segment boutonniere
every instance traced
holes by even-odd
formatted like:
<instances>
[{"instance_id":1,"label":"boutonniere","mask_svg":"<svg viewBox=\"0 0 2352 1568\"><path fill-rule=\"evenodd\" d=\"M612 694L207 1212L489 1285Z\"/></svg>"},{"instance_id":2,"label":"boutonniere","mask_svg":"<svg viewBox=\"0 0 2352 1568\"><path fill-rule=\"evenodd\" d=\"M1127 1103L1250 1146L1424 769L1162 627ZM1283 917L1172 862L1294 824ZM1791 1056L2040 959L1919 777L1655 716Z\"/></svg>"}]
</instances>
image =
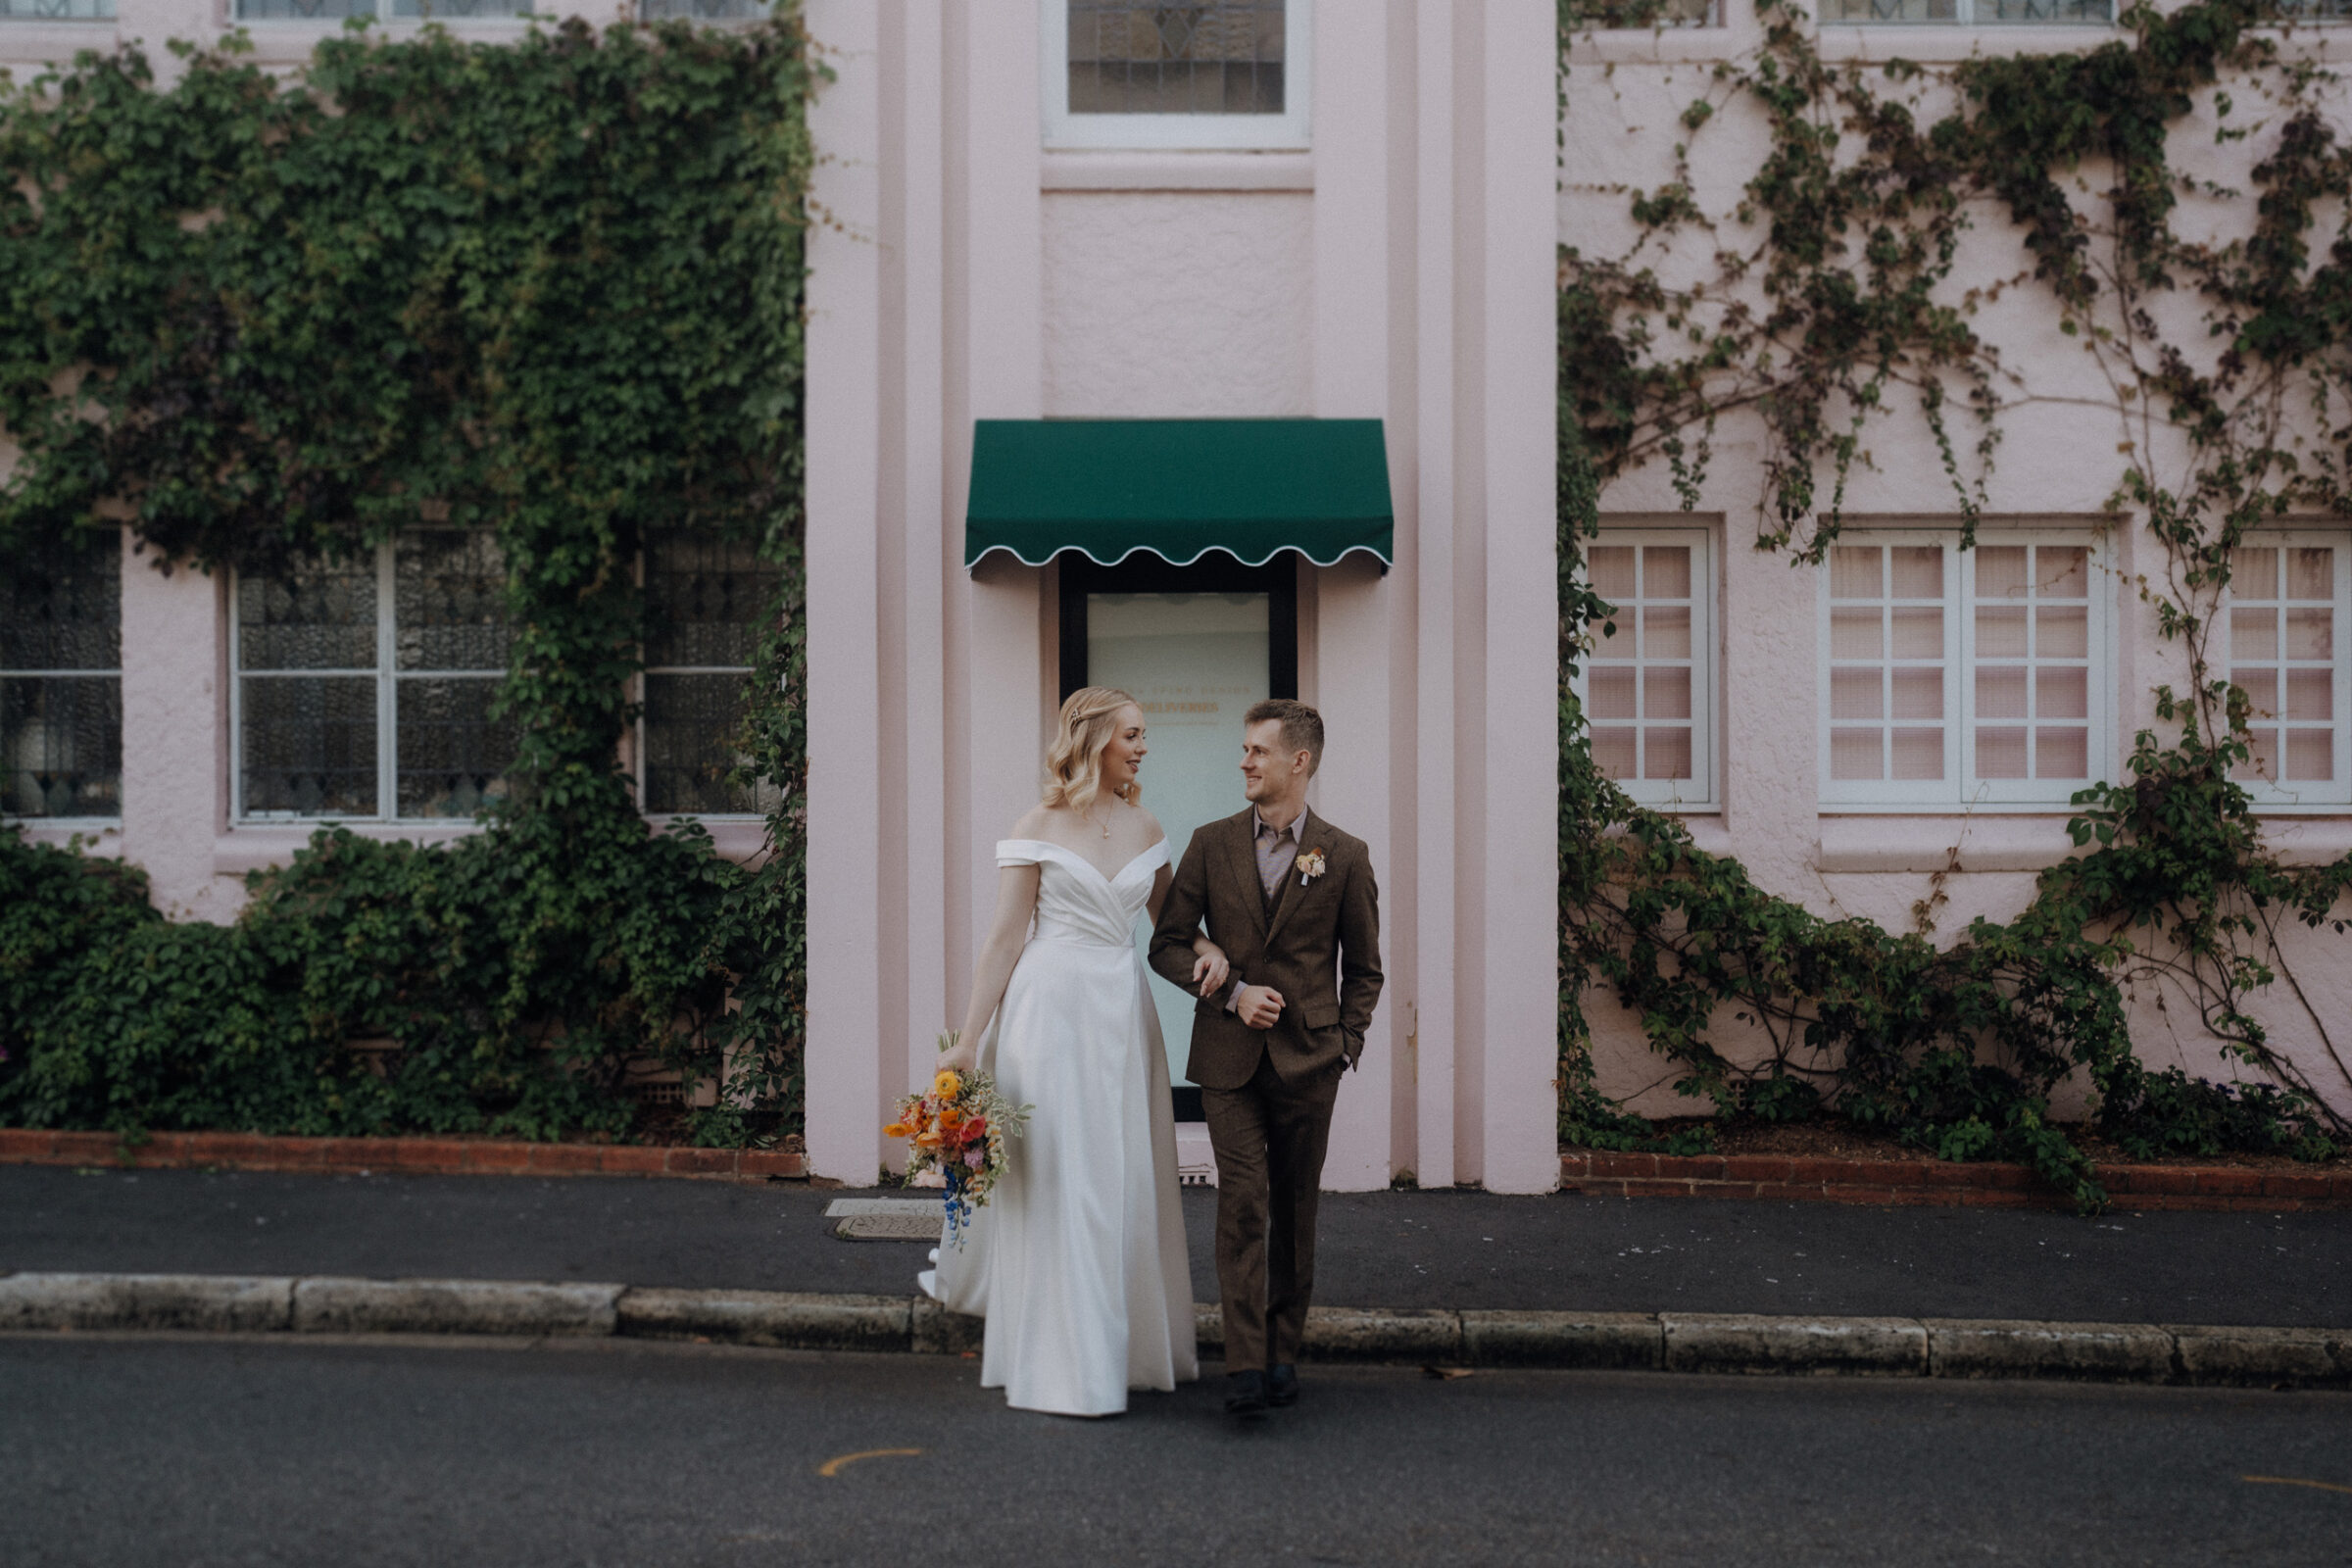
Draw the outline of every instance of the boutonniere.
<instances>
[{"instance_id":1,"label":"boutonniere","mask_svg":"<svg viewBox=\"0 0 2352 1568\"><path fill-rule=\"evenodd\" d=\"M1320 849L1314 849L1296 857L1296 865L1300 874L1302 887L1327 870L1326 860Z\"/></svg>"}]
</instances>

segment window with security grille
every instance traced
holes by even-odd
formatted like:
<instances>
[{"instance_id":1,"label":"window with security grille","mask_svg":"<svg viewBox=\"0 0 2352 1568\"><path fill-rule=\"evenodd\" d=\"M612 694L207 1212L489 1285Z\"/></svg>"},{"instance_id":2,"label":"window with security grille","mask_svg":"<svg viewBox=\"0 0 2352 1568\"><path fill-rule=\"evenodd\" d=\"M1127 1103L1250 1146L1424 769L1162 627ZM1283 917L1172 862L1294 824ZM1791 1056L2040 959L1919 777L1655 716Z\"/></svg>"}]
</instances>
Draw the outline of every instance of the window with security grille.
<instances>
[{"instance_id":1,"label":"window with security grille","mask_svg":"<svg viewBox=\"0 0 2352 1568\"><path fill-rule=\"evenodd\" d=\"M701 22L729 22L758 20L768 15L770 8L765 0L640 0L639 15L645 21L682 20Z\"/></svg>"},{"instance_id":2,"label":"window with security grille","mask_svg":"<svg viewBox=\"0 0 2352 1568\"><path fill-rule=\"evenodd\" d=\"M64 21L112 21L117 17L116 0L0 0L0 20Z\"/></svg>"},{"instance_id":3,"label":"window with security grille","mask_svg":"<svg viewBox=\"0 0 2352 1568\"><path fill-rule=\"evenodd\" d=\"M1302 0L1212 0L1208 3L1155 4L1143 0L1042 0L1045 142L1049 147L1297 148L1306 147L1310 6Z\"/></svg>"},{"instance_id":4,"label":"window with security grille","mask_svg":"<svg viewBox=\"0 0 2352 1568\"><path fill-rule=\"evenodd\" d=\"M778 801L772 786L747 787L730 781L745 760L737 745L759 641L768 622L780 578L750 542L670 535L650 542L644 556L644 599L647 620L636 762L642 808L650 814L753 815L768 812Z\"/></svg>"},{"instance_id":5,"label":"window with security grille","mask_svg":"<svg viewBox=\"0 0 2352 1568\"><path fill-rule=\"evenodd\" d=\"M110 530L18 557L0 574L0 816L32 819L117 818L122 812L121 539Z\"/></svg>"},{"instance_id":6,"label":"window with security grille","mask_svg":"<svg viewBox=\"0 0 2352 1568\"><path fill-rule=\"evenodd\" d=\"M235 18L240 21L341 21L346 19L386 17L415 21L521 18L533 15L531 0L392 0L388 10L377 0L234 0Z\"/></svg>"},{"instance_id":7,"label":"window with security grille","mask_svg":"<svg viewBox=\"0 0 2352 1568\"><path fill-rule=\"evenodd\" d=\"M1702 528L1617 529L1604 526L1599 539L1588 548L1587 568L1592 589L1613 608L1613 613L1593 627L1593 647L1578 678L1595 765L1638 802L1683 809L1705 809L1714 806L1714 577L1710 533Z\"/></svg>"},{"instance_id":8,"label":"window with security grille","mask_svg":"<svg viewBox=\"0 0 2352 1568\"><path fill-rule=\"evenodd\" d=\"M1820 21L1825 24L1911 24L2007 26L2011 25L2110 26L2115 19L2115 0L1821 0Z\"/></svg>"},{"instance_id":9,"label":"window with security grille","mask_svg":"<svg viewBox=\"0 0 2352 1568\"><path fill-rule=\"evenodd\" d=\"M1825 804L1924 807L2014 804L2063 806L2104 770L2110 746L2107 581L2097 548L2088 535L2001 533L1963 552L1955 535L1849 535L1832 547L1821 581L1822 798Z\"/></svg>"},{"instance_id":10,"label":"window with security grille","mask_svg":"<svg viewBox=\"0 0 2352 1568\"><path fill-rule=\"evenodd\" d=\"M2225 651L2229 679L2245 694L2252 759L2233 773L2260 805L2341 805L2352 800L2352 689L2338 668L2347 604L2352 595L2352 550L2342 534L2290 532L2254 535L2232 553L2224 624L2213 642Z\"/></svg>"},{"instance_id":11,"label":"window with security grille","mask_svg":"<svg viewBox=\"0 0 2352 1568\"><path fill-rule=\"evenodd\" d=\"M490 534L471 530L420 528L353 560L305 560L277 572L240 574L233 598L232 649L237 814L244 819L468 819L504 795L517 745L513 724L490 711L510 654L504 559Z\"/></svg>"},{"instance_id":12,"label":"window with security grille","mask_svg":"<svg viewBox=\"0 0 2352 1568\"><path fill-rule=\"evenodd\" d=\"M1573 29L1606 30L1675 28L1721 25L1722 20L1720 0L1577 0L1564 14Z\"/></svg>"}]
</instances>

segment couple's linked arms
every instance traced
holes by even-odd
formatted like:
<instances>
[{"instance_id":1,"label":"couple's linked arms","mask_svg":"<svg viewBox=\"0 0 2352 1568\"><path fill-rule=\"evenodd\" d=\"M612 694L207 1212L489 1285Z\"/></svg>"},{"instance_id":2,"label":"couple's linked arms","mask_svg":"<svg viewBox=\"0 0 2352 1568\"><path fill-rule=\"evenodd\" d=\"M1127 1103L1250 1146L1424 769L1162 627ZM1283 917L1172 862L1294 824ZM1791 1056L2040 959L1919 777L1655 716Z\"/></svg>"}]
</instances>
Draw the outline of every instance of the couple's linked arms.
<instances>
[{"instance_id":1,"label":"couple's linked arms","mask_svg":"<svg viewBox=\"0 0 2352 1568\"><path fill-rule=\"evenodd\" d=\"M1034 863L1001 867L997 908L977 962L971 997L955 1046L941 1056L939 1066L964 1073L974 1066L983 1030L998 1009L1025 943L1034 914L1041 877L1041 867ZM1192 947L1194 955L1190 984L1197 994L1205 995L1226 985L1227 957L1205 935L1197 932ZM1156 871L1147 909L1155 929L1170 889L1171 871L1164 864Z\"/></svg>"}]
</instances>

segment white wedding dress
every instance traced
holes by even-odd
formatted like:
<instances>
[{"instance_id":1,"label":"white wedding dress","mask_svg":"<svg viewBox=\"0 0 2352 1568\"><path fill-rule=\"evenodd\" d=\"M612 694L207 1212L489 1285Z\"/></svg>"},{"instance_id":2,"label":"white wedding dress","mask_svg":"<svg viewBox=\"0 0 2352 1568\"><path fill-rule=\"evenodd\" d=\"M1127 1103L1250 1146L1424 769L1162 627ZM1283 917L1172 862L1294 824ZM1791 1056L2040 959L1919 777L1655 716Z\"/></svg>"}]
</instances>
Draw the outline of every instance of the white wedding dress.
<instances>
[{"instance_id":1,"label":"white wedding dress","mask_svg":"<svg viewBox=\"0 0 2352 1568\"><path fill-rule=\"evenodd\" d=\"M1010 1102L1033 1106L1025 1134L1009 1143L1007 1170L957 1245L945 1239L921 1286L951 1309L986 1316L982 1387L1003 1387L1010 1406L1078 1416L1123 1412L1129 1389L1168 1390L1199 1375L1167 1066L1147 972L1131 934L1168 851L1165 839L1146 850L1108 880L1080 855L1042 840L1005 840L997 845L998 864L1040 866L1035 922L978 1057Z\"/></svg>"}]
</instances>

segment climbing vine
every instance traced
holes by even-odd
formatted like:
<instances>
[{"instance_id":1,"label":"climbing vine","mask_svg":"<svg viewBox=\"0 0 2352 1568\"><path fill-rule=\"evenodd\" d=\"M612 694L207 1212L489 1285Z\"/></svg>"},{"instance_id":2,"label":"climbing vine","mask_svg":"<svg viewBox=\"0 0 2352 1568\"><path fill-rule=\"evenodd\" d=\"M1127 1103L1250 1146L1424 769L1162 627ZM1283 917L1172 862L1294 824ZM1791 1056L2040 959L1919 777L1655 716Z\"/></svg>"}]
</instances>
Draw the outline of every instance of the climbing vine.
<instances>
[{"instance_id":1,"label":"climbing vine","mask_svg":"<svg viewBox=\"0 0 2352 1568\"><path fill-rule=\"evenodd\" d=\"M0 103L0 418L17 461L0 485L0 570L126 524L159 569L270 570L308 557L349 558L421 522L489 533L505 563L512 660L495 707L518 737L507 794L477 833L436 850L323 829L286 871L258 875L232 927L164 920L136 873L0 833L0 1117L41 1125L230 1126L298 1132L629 1130L636 1108L620 1092L633 1060L727 1083L694 1130L712 1142L797 1125L805 947L801 443L803 204L812 160L803 110L819 74L796 7L752 29L562 24L507 45L467 44L437 28L397 42L361 28L320 43L307 71L288 77L251 63L239 38L183 57L169 87L136 49L81 57ZM758 654L735 782L775 800L764 855L739 869L692 823L649 835L618 761L646 627L634 564L649 542L672 534L751 540L782 584ZM357 1038L389 1039L390 1054L355 1053Z\"/></svg>"},{"instance_id":2,"label":"climbing vine","mask_svg":"<svg viewBox=\"0 0 2352 1568\"><path fill-rule=\"evenodd\" d=\"M2166 15L2134 6L2119 38L2083 52L1976 57L1952 68L1832 66L1788 0L1759 0L1765 38L1753 57L1721 65L1682 113L1670 178L1651 189L1621 188L1639 238L1608 258L1564 246L1560 256L1561 879L1563 1134L1603 1146L1656 1143L1594 1090L1583 999L1596 988L1631 1009L1680 1081L1726 1115L1787 1121L1832 1108L1949 1158L2022 1157L2087 1207L2104 1200L2079 1140L2050 1118L2051 1092L2079 1074L2095 1093L2095 1128L2136 1155L2256 1148L2323 1158L2352 1130L2249 1007L2284 972L2277 936L2290 921L2340 933L2352 862L2290 866L2268 844L2242 779L2255 760L2249 694L2221 674L2211 638L2246 533L2293 514L2352 512L2352 155L2325 111L2330 77L2271 30L2252 0L2200 0ZM1738 861L1700 852L1678 821L1633 804L1594 768L1572 677L1610 612L1581 571L1605 481L1662 462L1687 507L1699 499L1721 421L1739 416L1765 439L1755 546L1804 564L1824 561L1872 427L1907 407L1929 432L1971 548L2004 417L2038 401L1979 323L1989 305L2028 297L2093 363L2120 436L2109 527L2144 525L2164 562L2136 587L2193 673L2185 688L2158 687L2121 781L2078 794L2071 830L2082 853L2042 872L2026 910L1936 946L1932 892L1912 932L1824 916L1757 888ZM2198 1024L2252 1075L2242 1086L2148 1071L2132 1053L2125 1003L2138 987L2186 1002ZM1709 125L1727 115L1761 116L1769 149L1728 211L1708 210L1692 172ZM2184 126L2256 147L2250 195L2178 166ZM1956 266L1973 228L2004 225L2019 241L2013 270L1963 279ZM2351 1089L2342 1049L2287 972L2288 988ZM1762 1038L1761 1061L1735 1063L1715 1043L1727 1028ZM1563 62L1579 17L1563 0Z\"/></svg>"}]
</instances>

